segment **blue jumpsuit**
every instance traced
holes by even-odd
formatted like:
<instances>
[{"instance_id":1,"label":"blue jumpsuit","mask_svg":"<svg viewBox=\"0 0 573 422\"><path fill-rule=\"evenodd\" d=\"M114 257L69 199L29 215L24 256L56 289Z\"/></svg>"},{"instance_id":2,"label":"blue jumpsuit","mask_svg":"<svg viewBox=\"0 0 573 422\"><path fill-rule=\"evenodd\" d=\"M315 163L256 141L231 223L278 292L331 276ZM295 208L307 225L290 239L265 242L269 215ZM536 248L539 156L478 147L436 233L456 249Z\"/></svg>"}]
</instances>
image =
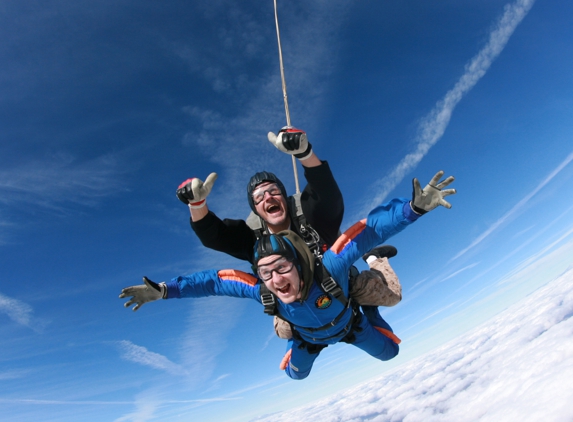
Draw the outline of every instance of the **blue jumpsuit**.
<instances>
[{"instance_id":1,"label":"blue jumpsuit","mask_svg":"<svg viewBox=\"0 0 573 422\"><path fill-rule=\"evenodd\" d=\"M306 297L289 304L278 301L278 311L281 316L292 323L302 338L289 340L288 349L293 351L285 371L292 379L302 379L307 377L318 354L308 349L303 343L322 345L336 344L348 335L346 329L350 327L353 309L344 307L342 303L324 292L319 285L320 280L315 280ZM407 199L397 198L370 211L368 218L357 223L344 233L323 256L323 265L345 293L348 297L349 282L348 275L351 266L364 254L404 229L420 216L412 211ZM167 283L167 298L199 297L210 296L226 296L250 298L261 302L260 293L260 281L256 276L235 270L209 270L175 278ZM363 308L367 317L355 319L360 321L353 333L355 338L351 343L379 360L389 360L397 355L399 348L392 335L390 326L382 319L374 307ZM331 327L317 331L312 330L329 324L337 318L337 322ZM377 327L387 331L385 336Z\"/></svg>"}]
</instances>

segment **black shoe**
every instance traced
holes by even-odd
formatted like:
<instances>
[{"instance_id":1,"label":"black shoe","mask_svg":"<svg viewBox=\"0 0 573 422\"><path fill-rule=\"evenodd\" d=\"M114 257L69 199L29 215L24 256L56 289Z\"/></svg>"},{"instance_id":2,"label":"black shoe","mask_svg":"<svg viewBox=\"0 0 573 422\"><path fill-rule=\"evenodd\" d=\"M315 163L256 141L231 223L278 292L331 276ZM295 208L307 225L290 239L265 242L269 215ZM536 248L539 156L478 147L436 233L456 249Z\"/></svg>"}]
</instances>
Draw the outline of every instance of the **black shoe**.
<instances>
[{"instance_id":1,"label":"black shoe","mask_svg":"<svg viewBox=\"0 0 573 422\"><path fill-rule=\"evenodd\" d=\"M362 256L362 259L366 262L368 257L373 256L377 258L385 258L383 257L389 258L393 257L397 254L397 250L394 246L388 245L381 245L371 250L367 253Z\"/></svg>"}]
</instances>

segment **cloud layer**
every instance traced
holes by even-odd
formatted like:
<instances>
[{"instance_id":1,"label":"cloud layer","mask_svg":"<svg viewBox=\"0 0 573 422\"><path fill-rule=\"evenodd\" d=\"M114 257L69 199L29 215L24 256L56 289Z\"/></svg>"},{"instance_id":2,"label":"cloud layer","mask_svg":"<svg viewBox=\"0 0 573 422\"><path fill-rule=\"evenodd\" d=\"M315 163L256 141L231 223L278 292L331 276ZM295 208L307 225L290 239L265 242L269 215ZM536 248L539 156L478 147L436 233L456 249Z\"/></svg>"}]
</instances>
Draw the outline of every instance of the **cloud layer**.
<instances>
[{"instance_id":1,"label":"cloud layer","mask_svg":"<svg viewBox=\"0 0 573 422\"><path fill-rule=\"evenodd\" d=\"M564 274L481 326L436 350L401 367L389 374L306 407L256 420L278 422L283 421L312 420L313 415L320 415L321 422L388 421L416 422L421 421L459 422L481 420L479 421L573 420L573 409L569 404L573 389L570 381L573 376L573 343L571 339L573 330L573 268Z\"/></svg>"}]
</instances>

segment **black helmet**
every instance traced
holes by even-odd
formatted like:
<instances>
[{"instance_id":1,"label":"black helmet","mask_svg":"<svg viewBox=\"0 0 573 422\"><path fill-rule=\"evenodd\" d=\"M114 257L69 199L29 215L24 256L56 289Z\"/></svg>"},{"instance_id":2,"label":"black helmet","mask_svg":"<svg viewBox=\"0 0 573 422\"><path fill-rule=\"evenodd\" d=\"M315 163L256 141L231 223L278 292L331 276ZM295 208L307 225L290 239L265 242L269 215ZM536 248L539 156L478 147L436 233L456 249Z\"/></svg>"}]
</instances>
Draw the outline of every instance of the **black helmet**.
<instances>
[{"instance_id":1,"label":"black helmet","mask_svg":"<svg viewBox=\"0 0 573 422\"><path fill-rule=\"evenodd\" d=\"M264 172L259 172L252 176L247 186L248 203L255 214L256 214L256 210L253 199L252 194L257 186L264 182L271 182L276 183L285 199L287 198L286 190L282 182L277 178L275 174L269 172L263 171Z\"/></svg>"}]
</instances>

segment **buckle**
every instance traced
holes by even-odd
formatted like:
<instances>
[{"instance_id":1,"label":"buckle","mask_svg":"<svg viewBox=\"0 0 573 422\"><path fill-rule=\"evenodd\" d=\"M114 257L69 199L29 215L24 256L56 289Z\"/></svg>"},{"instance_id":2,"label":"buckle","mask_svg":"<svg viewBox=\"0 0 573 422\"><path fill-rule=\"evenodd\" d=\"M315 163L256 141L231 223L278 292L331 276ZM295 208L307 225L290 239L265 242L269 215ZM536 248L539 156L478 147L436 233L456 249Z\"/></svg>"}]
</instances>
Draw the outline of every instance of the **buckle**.
<instances>
[{"instance_id":1,"label":"buckle","mask_svg":"<svg viewBox=\"0 0 573 422\"><path fill-rule=\"evenodd\" d=\"M325 292L329 293L337 287L338 287L338 285L331 276L328 279L323 281L321 284Z\"/></svg>"},{"instance_id":2,"label":"buckle","mask_svg":"<svg viewBox=\"0 0 573 422\"><path fill-rule=\"evenodd\" d=\"M274 305L275 303L274 296L270 293L266 294L261 294L261 300L263 305L266 306Z\"/></svg>"}]
</instances>

